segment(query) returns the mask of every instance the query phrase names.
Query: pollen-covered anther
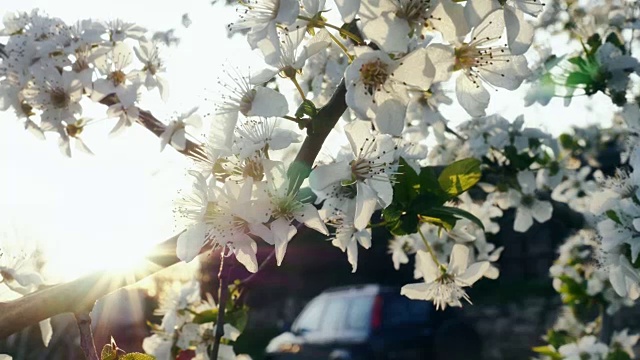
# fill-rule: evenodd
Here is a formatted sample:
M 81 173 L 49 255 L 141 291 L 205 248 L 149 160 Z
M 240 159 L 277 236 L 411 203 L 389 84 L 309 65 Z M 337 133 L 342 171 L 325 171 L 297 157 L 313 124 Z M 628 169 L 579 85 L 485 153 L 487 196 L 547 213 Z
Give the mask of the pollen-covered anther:
M 79 126 L 74 124 L 68 124 L 66 127 L 66 133 L 71 137 L 76 137 L 81 134 L 83 130 L 83 126 Z
M 126 75 L 123 71 L 119 70 L 117 70 L 110 73 L 107 78 L 109 80 L 113 83 L 114 87 L 122 84 L 126 81 Z
M 360 75 L 362 83 L 364 84 L 369 94 L 373 94 L 374 91 L 379 91 L 385 83 L 390 75 L 389 66 L 388 64 L 383 62 L 379 59 L 375 60 L 362 65 L 360 69 Z
M 69 105 L 70 101 L 70 96 L 61 88 L 54 88 L 49 91 L 50 99 L 51 103 L 54 108 L 65 108 Z

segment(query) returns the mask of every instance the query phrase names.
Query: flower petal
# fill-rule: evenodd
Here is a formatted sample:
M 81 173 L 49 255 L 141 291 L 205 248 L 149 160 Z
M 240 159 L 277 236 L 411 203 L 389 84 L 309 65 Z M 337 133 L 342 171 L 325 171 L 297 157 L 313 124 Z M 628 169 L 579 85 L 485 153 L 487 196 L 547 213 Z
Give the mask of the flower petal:
M 206 225 L 204 222 L 199 222 L 192 225 L 178 237 L 177 243 L 176 254 L 179 259 L 186 262 L 189 262 L 195 258 L 199 253 L 205 241 Z

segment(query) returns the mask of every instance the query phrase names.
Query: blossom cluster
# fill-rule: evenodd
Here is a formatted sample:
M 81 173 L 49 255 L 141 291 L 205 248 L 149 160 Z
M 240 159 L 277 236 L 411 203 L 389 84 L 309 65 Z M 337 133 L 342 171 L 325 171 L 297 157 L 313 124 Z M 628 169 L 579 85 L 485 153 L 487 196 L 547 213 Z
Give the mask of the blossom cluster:
M 209 360 L 209 347 L 213 344 L 215 336 L 215 318 L 212 314 L 218 309 L 211 295 L 207 294 L 206 299 L 201 298 L 199 281 L 192 280 L 186 283 L 175 282 L 167 284 L 159 298 L 160 305 L 156 311 L 156 315 L 162 315 L 162 322 L 158 325 L 153 325 L 154 334 L 144 339 L 142 346 L 145 352 L 154 356 L 159 360 L 175 359 L 180 352 L 187 351 L 195 351 L 195 360 Z M 247 355 L 235 355 L 232 344 L 242 332 L 235 327 L 227 323 L 224 326 L 223 343 L 220 344 L 218 359 L 231 360 L 251 360 Z
M 103 22 L 84 20 L 70 25 L 34 10 L 30 12 L 6 13 L 3 19 L 4 28 L 0 32 L 0 37 L 9 37 L 3 48 L 4 59 L 0 65 L 0 110 L 13 109 L 17 118 L 24 122 L 24 127 L 42 139 L 47 132 L 58 133 L 60 150 L 67 156 L 71 156 L 71 142 L 75 142 L 75 148 L 88 153 L 92 152 L 81 138 L 82 130 L 94 120 L 83 117 L 83 108 L 88 104 L 82 99 L 87 99 L 107 105 L 106 117 L 118 119 L 111 133 L 117 133 L 132 125 L 140 115 L 136 105 L 141 88 L 158 89 L 163 99 L 168 97 L 168 85 L 161 75 L 165 70 L 156 45 L 145 37 L 146 30 L 136 25 L 118 20 Z

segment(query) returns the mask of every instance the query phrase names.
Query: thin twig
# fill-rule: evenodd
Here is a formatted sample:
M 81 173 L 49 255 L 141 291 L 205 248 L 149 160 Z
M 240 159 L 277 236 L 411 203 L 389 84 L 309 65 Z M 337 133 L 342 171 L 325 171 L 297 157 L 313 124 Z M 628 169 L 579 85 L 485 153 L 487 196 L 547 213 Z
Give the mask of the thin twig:
M 97 353 L 91 328 L 91 320 L 90 316 L 88 312 L 82 312 L 80 313 L 76 313 L 74 314 L 76 321 L 80 334 L 80 344 L 86 359 L 89 360 L 100 360 L 100 359 Z
M 221 338 L 224 334 L 224 319 L 228 289 L 228 271 L 225 272 L 224 262 L 225 258 L 225 252 L 223 248 L 220 254 L 220 266 L 218 274 L 219 285 L 218 292 L 218 312 L 216 322 L 215 336 L 212 350 L 210 354 L 210 359 L 218 359 L 218 355 Z

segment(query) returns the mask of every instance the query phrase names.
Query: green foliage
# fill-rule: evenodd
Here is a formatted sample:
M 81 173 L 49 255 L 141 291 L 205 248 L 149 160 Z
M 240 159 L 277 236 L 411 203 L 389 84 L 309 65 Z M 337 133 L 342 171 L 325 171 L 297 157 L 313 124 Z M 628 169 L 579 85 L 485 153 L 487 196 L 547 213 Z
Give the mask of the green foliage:
M 473 158 L 467 158 L 455 162 L 446 167 L 442 172 L 438 178 L 438 182 L 443 190 L 452 197 L 455 197 L 460 195 L 476 184 L 481 179 L 480 161 Z
M 403 235 L 416 233 L 421 222 L 428 222 L 449 230 L 453 229 L 458 219 L 467 218 L 483 228 L 482 222 L 475 216 L 461 209 L 443 205 L 473 187 L 481 179 L 480 161 L 476 159 L 464 159 L 453 163 L 443 169 L 438 177 L 433 167 L 422 167 L 419 174 L 401 157 L 399 172 L 394 185 L 393 200 L 391 204 L 383 210 L 383 216 L 387 229 L 395 235 Z
M 306 115 L 312 118 L 316 116 L 318 112 L 318 111 L 313 101 L 306 99 L 301 104 L 298 108 L 295 113 L 296 118 L 301 118 L 305 115 Z
M 544 346 L 540 346 L 532 348 L 533 351 L 537 353 L 542 355 L 547 356 L 553 359 L 562 359 L 562 356 L 557 352 L 555 350 L 552 346 L 546 345 Z
M 113 338 L 111 338 L 111 343 L 104 346 L 101 352 L 100 360 L 155 360 L 156 358 L 150 355 L 139 353 L 126 353 L 121 349 L 118 348 Z

